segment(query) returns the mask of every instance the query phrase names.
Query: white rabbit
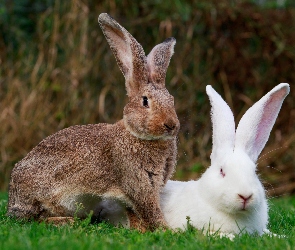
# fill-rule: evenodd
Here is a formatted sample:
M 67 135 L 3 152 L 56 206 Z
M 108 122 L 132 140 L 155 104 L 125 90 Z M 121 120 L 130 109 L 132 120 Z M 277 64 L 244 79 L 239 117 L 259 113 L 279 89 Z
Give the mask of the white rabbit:
M 211 165 L 199 180 L 186 182 L 174 181 L 168 181 L 162 190 L 160 196 L 161 207 L 165 218 L 170 228 L 175 229 L 179 228 L 183 230 L 187 228 L 188 216 L 190 225 L 205 232 L 214 233 L 231 238 L 242 232 L 263 234 L 270 233 L 267 229 L 268 219 L 268 207 L 264 189 L 256 173 L 256 161 L 267 141 L 284 99 L 289 92 L 289 84 L 281 83 L 263 97 L 248 110 L 242 118 L 236 131 L 233 115 L 229 107 L 217 92 L 210 86 L 206 88 L 212 107 L 211 115 L 213 127 L 213 147 L 211 157 Z M 115 213 L 112 208 L 116 200 L 101 203 L 100 210 L 104 215 L 103 219 L 115 224 L 129 225 L 124 218 L 116 221 Z
M 187 216 L 189 216 L 191 225 L 198 229 L 204 229 L 204 232 L 218 232 L 222 234 L 237 234 L 242 232 L 262 234 L 267 231 L 268 217 L 268 207 L 264 189 L 256 173 L 256 162 L 269 137 L 270 132 L 274 124 L 284 99 L 289 92 L 289 84 L 283 83 L 274 88 L 250 108 L 244 115 L 240 121 L 236 132 L 233 114 L 229 107 L 221 97 L 211 86 L 207 86 L 206 90 L 212 106 L 211 114 L 213 129 L 213 147 L 211 157 L 211 165 L 205 172 L 199 180 L 186 182 L 174 181 L 168 181 L 161 194 L 161 207 L 165 218 L 171 228 L 187 229 Z

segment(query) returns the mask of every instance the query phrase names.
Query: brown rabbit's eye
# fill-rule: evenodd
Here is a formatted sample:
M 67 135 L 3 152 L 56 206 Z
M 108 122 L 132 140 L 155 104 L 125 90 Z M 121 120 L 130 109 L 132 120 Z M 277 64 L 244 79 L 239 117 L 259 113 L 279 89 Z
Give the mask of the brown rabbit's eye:
M 225 177 L 225 174 L 222 168 L 220 168 L 220 174 L 223 176 L 221 177 Z
M 145 96 L 141 97 L 143 98 L 143 105 L 144 107 L 149 108 L 148 102 L 148 98 Z

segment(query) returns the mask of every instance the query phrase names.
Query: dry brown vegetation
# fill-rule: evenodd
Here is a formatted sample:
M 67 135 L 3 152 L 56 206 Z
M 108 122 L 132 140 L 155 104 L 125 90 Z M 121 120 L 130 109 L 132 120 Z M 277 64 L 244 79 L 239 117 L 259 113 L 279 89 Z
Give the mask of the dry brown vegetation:
M 7 4 L 6 8 L 9 18 L 1 25 L 0 50 L 0 138 L 0 189 L 6 190 L 12 166 L 45 137 L 63 128 L 71 125 L 104 122 L 112 123 L 121 118 L 126 96 L 123 76 L 119 69 L 97 22 L 98 13 L 108 12 L 126 28 L 140 42 L 147 54 L 154 45 L 173 35 L 177 41 L 175 52 L 168 70 L 166 83 L 170 93 L 175 96 L 177 112 L 181 122 L 181 131 L 179 137 L 179 159 L 175 178 L 184 180 L 197 177 L 210 164 L 211 140 L 210 106 L 205 91 L 205 85 L 210 84 L 222 95 L 232 108 L 237 122 L 248 108 L 262 96 L 280 82 L 290 82 L 291 92 L 285 101 L 269 140 L 258 162 L 258 169 L 271 196 L 295 192 L 295 159 L 294 155 L 295 139 L 295 105 L 294 101 L 295 95 L 295 34 L 293 28 L 295 24 L 295 9 L 262 9 L 249 4 L 227 5 L 225 0 L 215 4 L 204 1 L 183 1 L 180 6 L 177 1 L 173 5 L 159 1 L 84 1 L 80 0 L 66 1 L 55 1 L 47 4 L 43 9 L 24 14 L 23 18 L 30 21 L 29 26 L 23 27 L 15 12 L 15 4 Z

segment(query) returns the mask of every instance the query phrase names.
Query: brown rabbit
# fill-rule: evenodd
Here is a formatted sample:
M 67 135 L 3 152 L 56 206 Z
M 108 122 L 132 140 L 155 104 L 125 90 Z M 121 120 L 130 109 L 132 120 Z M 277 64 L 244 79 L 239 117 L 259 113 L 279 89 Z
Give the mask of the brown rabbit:
M 150 54 L 146 57 L 141 45 L 121 26 L 107 14 L 103 13 L 99 16 L 98 21 L 124 75 L 129 101 L 124 108 L 123 119 L 114 124 L 94 124 L 73 126 L 62 130 L 42 140 L 26 157 L 16 164 L 12 171 L 9 192 L 8 215 L 20 218 L 45 220 L 61 223 L 69 218 L 73 217 L 81 203 L 85 212 L 95 208 L 97 201 L 106 198 L 119 199 L 135 212 L 136 216 L 130 212 L 132 227 L 140 226 L 139 219 L 142 223 L 143 228 L 153 229 L 167 226 L 159 204 L 159 194 L 160 190 L 171 176 L 175 168 L 177 151 L 176 138 L 179 128 L 179 123 L 174 106 L 174 100 L 165 87 L 165 75 L 172 55 L 174 51 L 175 39 L 170 37 L 162 43 L 154 47 Z M 79 217 L 86 216 L 80 210 Z

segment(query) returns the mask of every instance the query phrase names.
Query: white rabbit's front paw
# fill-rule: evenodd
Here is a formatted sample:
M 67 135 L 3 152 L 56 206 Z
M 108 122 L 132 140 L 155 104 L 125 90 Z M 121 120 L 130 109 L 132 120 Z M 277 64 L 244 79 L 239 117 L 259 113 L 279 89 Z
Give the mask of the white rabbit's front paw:
M 231 240 L 232 242 L 234 240 L 235 236 L 234 234 L 230 233 L 221 233 L 223 232 L 219 233 L 220 238 L 226 237 L 227 238 Z
M 263 232 L 265 234 L 266 234 L 271 237 L 285 238 L 287 236 L 283 235 L 280 235 L 273 233 L 269 230 L 268 229 L 264 229 Z
M 234 240 L 235 236 L 234 234 L 230 233 L 221 232 L 217 231 L 210 231 L 209 230 L 208 235 L 215 237 L 219 237 L 222 238 L 224 237 L 230 239 L 232 241 Z

